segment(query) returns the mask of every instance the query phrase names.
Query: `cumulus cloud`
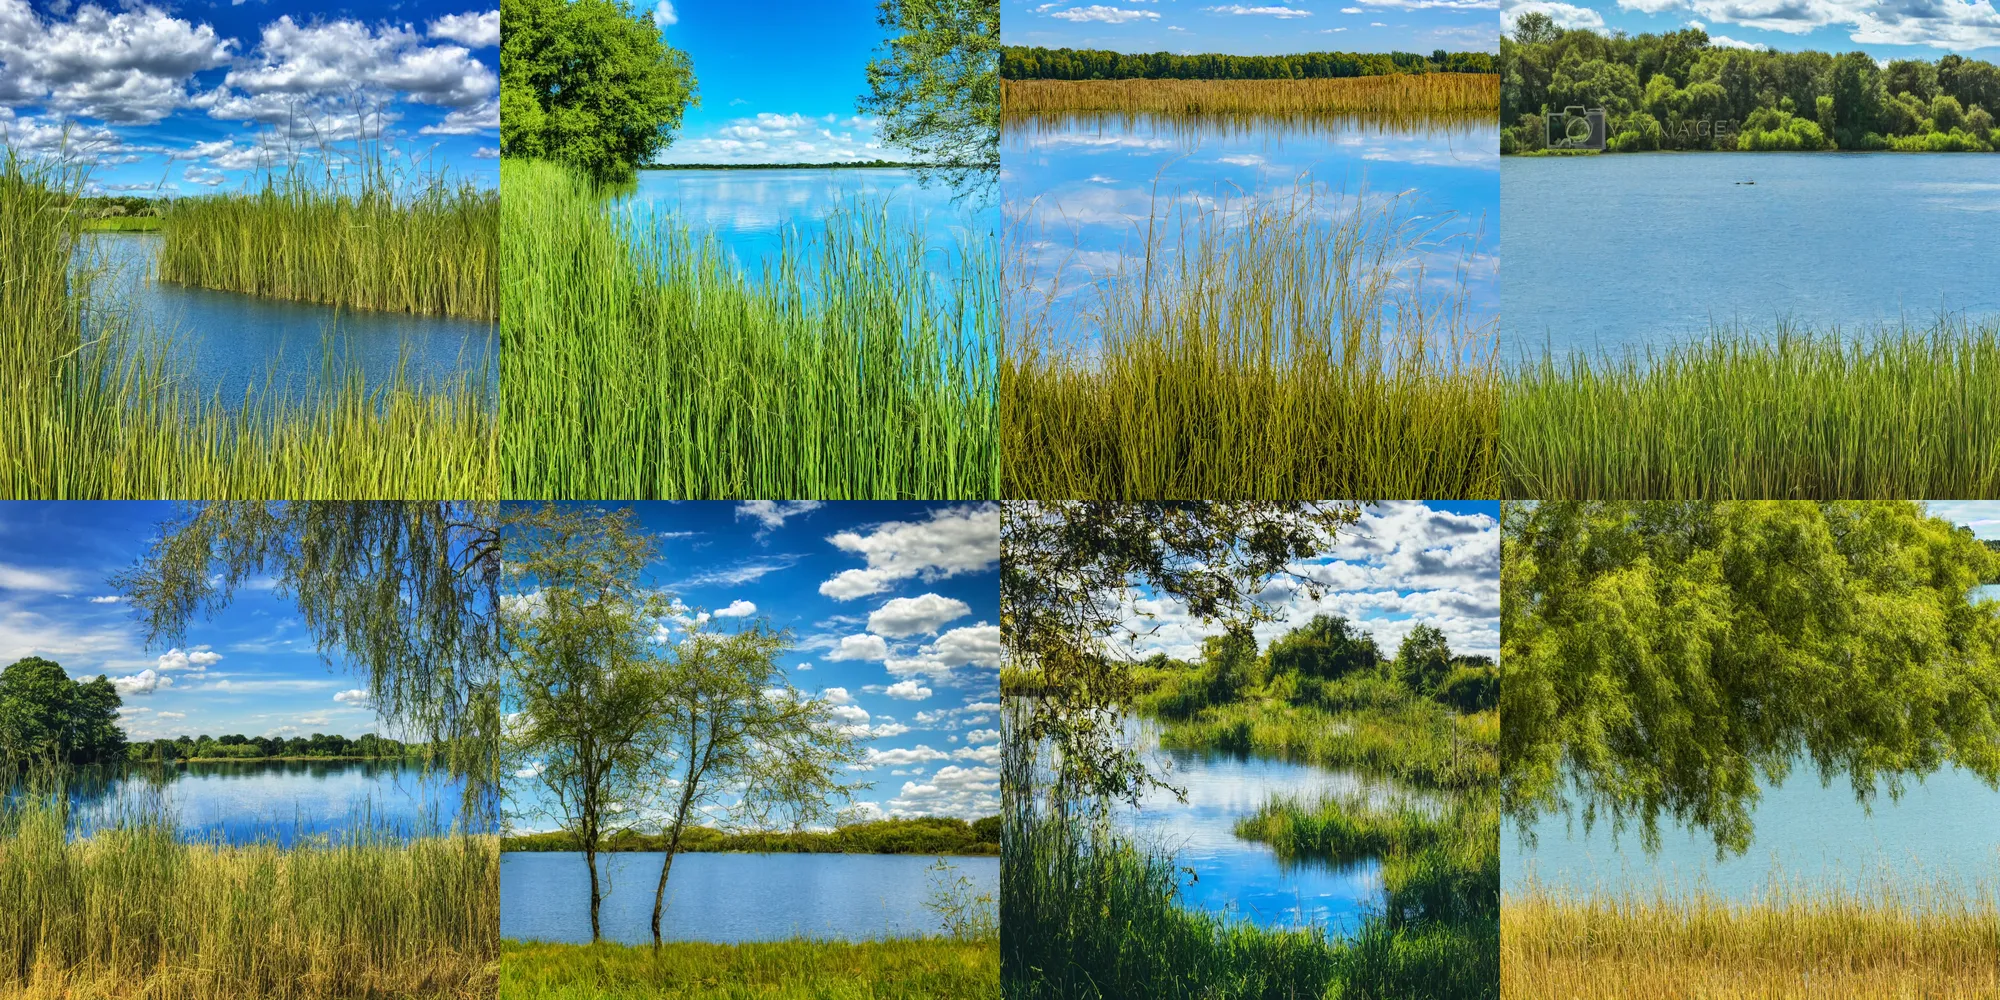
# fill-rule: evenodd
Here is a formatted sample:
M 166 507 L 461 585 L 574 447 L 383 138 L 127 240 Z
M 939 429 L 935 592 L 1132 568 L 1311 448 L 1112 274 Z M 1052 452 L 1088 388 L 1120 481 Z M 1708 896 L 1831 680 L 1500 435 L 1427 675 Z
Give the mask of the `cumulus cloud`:
M 263 28 L 257 49 L 249 59 L 224 77 L 224 91 L 211 101 L 210 116 L 260 119 L 272 109 L 270 102 L 259 107 L 256 97 L 315 97 L 367 88 L 397 93 L 412 101 L 454 108 L 471 108 L 486 102 L 498 92 L 495 73 L 460 44 L 427 45 L 417 33 L 395 24 L 372 28 L 357 20 L 346 19 L 301 25 L 286 14 Z M 237 91 L 245 97 L 242 103 L 227 100 Z
M 1721 35 L 1711 35 L 1709 40 L 1712 45 L 1724 48 L 1731 48 L 1755 51 L 1765 51 L 1770 47 L 1765 43 L 1740 40 Z
M 838 549 L 864 557 L 866 569 L 846 569 L 820 585 L 819 593 L 837 600 L 847 600 L 882 592 L 895 582 L 915 578 L 933 581 L 987 568 L 998 562 L 999 509 L 991 504 L 939 509 L 923 522 L 890 522 L 865 533 L 858 531 L 841 532 L 829 539 Z
M 858 115 L 844 117 L 829 113 L 816 117 L 795 113 L 763 112 L 750 117 L 737 117 L 704 133 L 688 134 L 675 143 L 676 158 L 686 162 L 723 163 L 788 162 L 849 162 L 888 158 L 875 133 L 879 119 Z
M 138 2 L 123 4 L 116 14 L 94 3 L 81 6 L 67 19 L 44 20 L 23 0 L 0 0 L 0 61 L 7 68 L 0 76 L 0 104 L 41 103 L 54 112 L 123 124 L 151 124 L 187 104 L 192 74 L 226 64 L 232 56 L 233 41 L 220 38 L 210 26 L 193 24 L 155 6 Z
M 863 763 L 873 766 L 890 766 L 895 767 L 922 764 L 949 759 L 950 754 L 920 744 L 911 748 L 896 748 L 885 750 L 870 748 Z
M 431 37 L 448 39 L 475 49 L 496 46 L 500 43 L 499 13 L 496 9 L 482 12 L 447 15 L 430 22 L 428 30 Z
M 754 602 L 739 599 L 724 607 L 713 612 L 714 617 L 719 618 L 746 617 L 756 613 L 757 607 Z
M 965 602 L 928 592 L 920 597 L 891 599 L 868 617 L 868 628 L 870 632 L 893 638 L 902 638 L 919 634 L 935 634 L 942 625 L 969 614 L 972 610 Z
M 870 634 L 844 636 L 835 648 L 823 658 L 832 661 L 880 661 L 886 658 L 889 654 L 886 642 L 882 637 Z
M 678 16 L 670 0 L 659 0 L 652 13 L 653 19 L 657 27 L 664 28 L 677 23 Z
M 98 604 L 114 604 L 120 602 L 122 598 L 117 595 L 110 595 L 108 596 L 93 596 L 88 599 L 89 603 Z
M 824 505 L 819 501 L 788 501 L 754 500 L 739 503 L 735 510 L 735 517 L 740 520 L 746 518 L 755 520 L 762 526 L 757 535 L 762 536 L 781 527 L 790 518 L 806 514 Z
M 913 679 L 907 679 L 888 686 L 884 691 L 890 697 L 905 700 L 916 701 L 928 698 L 934 693 L 931 688 L 922 686 L 919 682 Z
M 129 697 L 149 695 L 161 688 L 171 687 L 174 681 L 170 676 L 152 669 L 146 669 L 135 675 L 113 678 L 112 682 L 118 694 Z
M 450 109 L 441 121 L 419 128 L 418 133 L 424 135 L 472 135 L 497 133 L 500 125 L 498 98 L 491 99 L 468 107 Z
M 174 647 L 157 658 L 156 667 L 160 672 L 181 671 L 200 673 L 219 662 L 224 657 L 203 645 L 186 652 Z
M 1145 19 L 1157 20 L 1161 15 L 1154 12 L 1098 5 L 1089 5 L 1050 13 L 1049 17 L 1075 22 L 1099 22 L 1111 24 L 1118 24 Z
M 905 782 L 899 795 L 888 803 L 890 815 L 905 817 L 932 815 L 953 815 L 969 818 L 991 814 L 999 809 L 999 774 L 995 767 L 946 765 L 927 780 Z
M 1239 5 L 1203 7 L 1202 10 L 1229 15 L 1247 15 L 1270 16 L 1285 19 L 1310 16 L 1310 11 L 1284 6 L 1262 6 L 1252 7 Z
M 357 705 L 367 705 L 370 700 L 369 692 L 361 689 L 350 689 L 338 692 L 333 696 L 333 700 L 339 703 Z
M 1520 17 L 1533 13 L 1541 13 L 1549 16 L 1559 27 L 1602 31 L 1605 25 L 1602 15 L 1595 10 L 1553 0 L 1521 0 L 1503 7 L 1501 14 L 1502 31 L 1513 32 Z
M 946 632 L 934 642 L 920 648 L 916 655 L 885 658 L 885 667 L 892 673 L 900 676 L 923 675 L 944 683 L 950 683 L 958 668 L 967 666 L 995 670 L 1000 668 L 1002 651 L 999 628 L 982 622 L 977 625 L 957 628 Z

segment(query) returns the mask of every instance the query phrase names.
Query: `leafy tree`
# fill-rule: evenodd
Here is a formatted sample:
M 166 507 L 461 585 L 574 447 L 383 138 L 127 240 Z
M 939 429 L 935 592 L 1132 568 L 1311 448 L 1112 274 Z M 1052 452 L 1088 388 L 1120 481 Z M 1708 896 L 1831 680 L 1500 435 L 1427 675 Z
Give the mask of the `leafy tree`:
M 110 680 L 102 675 L 88 682 L 72 681 L 57 662 L 33 656 L 18 660 L 0 672 L 0 760 L 10 764 L 34 762 L 61 765 L 123 761 L 127 756 L 126 735 L 116 724 L 121 700 Z
M 1046 741 L 1054 748 L 1059 787 L 1070 794 L 1132 798 L 1159 782 L 1122 738 L 1118 714 L 1136 695 L 1130 656 L 1144 629 L 1129 627 L 1127 618 L 1151 616 L 1125 606 L 1143 586 L 1155 600 L 1179 600 L 1196 622 L 1253 623 L 1272 615 L 1255 597 L 1295 562 L 1329 547 L 1336 529 L 1358 516 L 1350 504 L 1192 501 L 1147 502 L 1055 501 L 1004 505 L 1001 535 L 1001 632 L 1010 671 L 1002 688 L 1040 693 L 1037 711 L 1022 714 L 1021 742 L 1032 747 Z M 1319 594 L 1320 586 L 1309 578 L 1290 581 L 1308 594 Z
M 1379 666 L 1380 654 L 1373 637 L 1352 628 L 1343 617 L 1318 614 L 1305 625 L 1286 633 L 1271 644 L 1268 655 L 1273 673 L 1296 672 L 1302 676 L 1333 680 L 1355 673 L 1372 672 Z
M 1000 119 L 999 49 L 999 0 L 881 0 L 877 23 L 894 33 L 885 43 L 887 56 L 870 61 L 866 69 L 870 91 L 857 102 L 860 112 L 881 115 L 880 137 L 886 144 L 910 151 L 929 165 L 924 176 L 939 176 L 963 192 L 983 190 L 997 180 Z
M 1425 695 L 1434 693 L 1452 668 L 1452 655 L 1445 635 L 1439 628 L 1425 624 L 1417 624 L 1405 637 L 1398 650 L 1394 663 L 1396 678 L 1413 692 Z
M 501 0 L 501 148 L 503 155 L 565 161 L 600 179 L 625 179 L 669 144 L 688 106 L 699 103 L 694 72 L 687 54 L 666 44 L 652 17 L 623 0 Z
M 1659 816 L 1711 831 L 1719 855 L 1747 850 L 1760 780 L 1776 785 L 1801 760 L 1811 761 L 1824 783 L 1845 772 L 1858 798 L 1900 793 L 1903 780 L 1953 763 L 2000 784 L 2000 614 L 1967 600 L 1968 590 L 1995 570 L 1994 556 L 1967 531 L 1928 516 L 1915 502 L 1548 502 L 1503 510 L 1502 630 L 1503 806 L 1524 828 L 1540 814 L 1580 800 L 1587 825 L 1606 812 L 1617 827 L 1637 819 L 1646 846 L 1657 846 Z

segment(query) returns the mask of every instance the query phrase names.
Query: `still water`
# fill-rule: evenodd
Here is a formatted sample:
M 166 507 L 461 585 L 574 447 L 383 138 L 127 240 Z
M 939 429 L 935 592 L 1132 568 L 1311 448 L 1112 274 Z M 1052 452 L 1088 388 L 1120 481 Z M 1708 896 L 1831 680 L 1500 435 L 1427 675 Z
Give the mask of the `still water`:
M 439 386 L 455 386 L 462 372 L 496 372 L 497 352 L 488 350 L 495 326 L 474 320 L 371 311 L 337 310 L 326 306 L 157 282 L 150 275 L 161 238 L 155 234 L 93 234 L 79 254 L 79 262 L 100 268 L 100 297 L 135 320 L 142 330 L 170 344 L 192 391 L 205 398 L 219 393 L 226 408 L 240 408 L 247 392 L 288 386 L 295 396 L 316 391 L 328 345 L 341 362 L 359 367 L 368 386 L 382 385 L 393 376 L 399 357 L 407 352 L 409 380 Z
M 1462 264 L 1469 320 L 1490 323 L 1497 303 L 1498 237 L 1492 226 L 1500 205 L 1496 126 L 1471 119 L 1401 121 L 1350 116 L 1308 119 L 1077 115 L 1007 121 L 1004 127 L 1002 188 L 1010 256 L 1009 312 L 1087 339 L 1095 336 L 1098 293 L 1120 266 L 1144 260 L 1150 234 L 1169 255 L 1180 245 L 1180 223 L 1213 212 L 1228 225 L 1240 219 L 1251 201 L 1313 196 L 1326 223 L 1393 204 L 1420 238 L 1417 253 L 1433 291 L 1457 286 Z
M 1769 332 L 1781 319 L 1818 328 L 1932 322 L 1943 311 L 1977 317 L 2000 312 L 2000 179 L 1990 157 L 1938 154 L 1758 154 L 1616 155 L 1566 158 L 1506 158 L 1502 173 L 1505 280 L 1501 290 L 1503 352 L 1511 356 L 1625 351 L 1703 336 L 1712 324 Z
M 463 784 L 411 761 L 245 761 L 133 766 L 85 773 L 71 790 L 73 829 L 80 835 L 138 813 L 157 815 L 164 809 L 189 840 L 243 843 L 270 839 L 287 845 L 301 836 L 327 835 L 336 839 L 359 831 L 404 836 L 448 831 L 460 816 Z
M 696 853 L 677 855 L 668 884 L 661 936 L 668 940 L 729 943 L 802 937 L 855 940 L 938 935 L 943 929 L 938 917 L 924 905 L 932 890 L 934 857 L 917 855 Z M 589 942 L 588 871 L 581 853 L 510 852 L 502 855 L 501 932 L 504 939 Z M 654 894 L 664 854 L 628 852 L 599 855 L 600 873 L 607 891 L 599 914 L 606 938 L 625 943 L 649 942 Z M 976 885 L 971 894 L 997 896 L 999 858 L 958 856 L 948 860 Z
M 620 199 L 637 224 L 657 224 L 669 219 L 700 234 L 712 233 L 748 276 L 756 277 L 776 261 L 788 237 L 796 246 L 823 238 L 828 218 L 841 211 L 861 211 L 871 219 L 885 219 L 894 233 L 921 232 L 931 255 L 932 271 L 956 269 L 965 242 L 991 245 L 999 218 L 991 196 L 972 193 L 962 197 L 945 183 L 924 184 L 913 171 L 894 168 L 802 168 L 798 169 L 681 169 L 640 171 L 634 188 Z

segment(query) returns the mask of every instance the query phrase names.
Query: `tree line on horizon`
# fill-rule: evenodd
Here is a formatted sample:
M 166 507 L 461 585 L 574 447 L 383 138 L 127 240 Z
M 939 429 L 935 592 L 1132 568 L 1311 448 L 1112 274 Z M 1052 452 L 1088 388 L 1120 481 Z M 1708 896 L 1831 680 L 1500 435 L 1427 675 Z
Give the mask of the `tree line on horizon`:
M 424 755 L 428 746 L 422 743 L 408 743 L 370 733 L 351 739 L 342 735 L 314 733 L 309 737 L 248 736 L 235 734 L 213 737 L 204 734 L 193 738 L 183 735 L 171 739 L 161 738 L 131 745 L 128 759 L 137 762 L 167 762 L 191 759 L 337 758 L 398 758 Z
M 1252 56 L 1227 54 L 1123 53 L 1109 50 L 1006 46 L 1001 51 L 1000 76 L 1012 80 L 1042 79 L 1051 80 L 1175 79 L 1194 80 L 1316 79 L 1440 72 L 1486 74 L 1499 73 L 1498 61 L 1492 53 L 1434 51 L 1430 56 L 1406 52 L 1374 53 L 1318 52 L 1273 56 Z
M 1662 150 L 1805 150 L 1991 151 L 2000 148 L 1994 113 L 2000 109 L 2000 65 L 1950 53 L 1934 62 L 1901 58 L 1882 65 L 1866 53 L 1757 51 L 1716 45 L 1704 29 L 1692 28 L 1668 33 L 1609 36 L 1585 29 L 1564 29 L 1540 12 L 1523 15 L 1500 41 L 1502 153 L 1532 152 L 1547 148 L 1546 115 L 1569 107 L 1602 108 L 1606 114 L 1607 150 L 1619 152 Z

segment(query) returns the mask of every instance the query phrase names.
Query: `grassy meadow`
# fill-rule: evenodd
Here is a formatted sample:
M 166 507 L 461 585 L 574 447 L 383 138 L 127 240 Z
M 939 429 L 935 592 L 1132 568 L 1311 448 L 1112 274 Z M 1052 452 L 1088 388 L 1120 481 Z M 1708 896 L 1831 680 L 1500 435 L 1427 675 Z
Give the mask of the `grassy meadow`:
M 1303 186 L 1283 195 L 1246 198 L 1242 204 L 1188 213 L 1155 207 L 1142 256 L 1127 257 L 1099 290 L 1099 342 L 1083 344 L 1041 304 L 1011 318 L 1000 386 L 1006 496 L 1039 499 L 1303 499 L 1333 496 L 1496 496 L 1501 375 L 1489 326 L 1466 318 L 1464 294 L 1424 291 L 1431 279 L 1413 262 L 1424 236 L 1397 202 L 1328 216 L 1334 193 Z M 1014 262 L 1016 284 L 1028 283 L 1026 262 Z M 1023 292 L 1051 302 L 1060 288 Z
M 163 241 L 156 268 L 160 280 L 267 297 L 362 309 L 495 320 L 499 308 L 498 227 L 500 213 L 498 193 L 434 179 L 403 192 L 377 169 L 366 182 L 353 186 L 308 183 L 294 177 L 270 181 L 256 193 L 215 195 L 175 200 L 157 224 Z
M 1535 361 L 1506 374 L 1501 471 L 1507 496 L 1527 498 L 1979 498 L 2000 496 L 2000 321 L 1942 320 L 1930 327 L 1881 328 L 1857 338 L 1786 329 L 1769 338 L 1722 331 L 1699 343 L 1623 357 Z
M 577 945 L 505 942 L 502 952 L 499 995 L 504 1000 L 836 1000 L 976 1000 L 999 997 L 998 952 L 992 939 L 915 938 L 865 942 L 798 940 L 729 945 L 694 942 L 666 942 L 656 954 L 651 947 L 613 944 Z
M 935 281 L 936 249 L 863 207 L 836 216 L 810 245 L 789 245 L 779 263 L 760 277 L 741 275 L 722 246 L 669 223 L 636 229 L 579 175 L 555 164 L 507 160 L 503 162 L 503 266 L 512 279 L 503 291 L 502 432 L 505 488 L 510 496 L 701 498 L 793 496 L 827 498 L 979 498 L 997 496 L 996 363 L 991 317 L 998 313 L 995 276 L 980 246 L 960 247 L 960 281 Z
M 1001 105 L 1006 115 L 1047 115 L 1095 112 L 1183 115 L 1240 114 L 1271 115 L 1457 113 L 1495 114 L 1499 103 L 1500 77 L 1494 74 L 1426 73 L 1311 79 L 1259 80 L 1141 79 L 1101 80 L 1003 80 Z
M 1776 887 L 1762 899 L 1738 902 L 1707 896 L 1574 896 L 1540 887 L 1509 896 L 1500 913 L 1503 932 L 1502 988 L 1506 997 L 1524 1000 L 1565 1000 L 1581 996 L 1620 1000 L 1672 996 L 1689 1000 L 1782 1000 L 1888 998 L 1969 1000 L 2000 995 L 2000 900 L 1990 891 L 1970 893 L 1948 888 L 1911 888 L 1890 884 L 1859 892 L 1799 887 Z
M 494 496 L 498 465 L 483 376 L 446 390 L 399 380 L 364 387 L 357 371 L 329 354 L 312 389 L 272 386 L 254 403 L 230 412 L 219 398 L 204 398 L 182 386 L 170 338 L 140 328 L 101 287 L 102 275 L 73 263 L 90 221 L 75 208 L 86 179 L 79 170 L 25 162 L 10 152 L 0 167 L 0 393 L 0 498 L 272 498 Z
M 29 797 L 0 816 L 0 997 L 207 1000 L 465 1000 L 492 995 L 498 957 L 499 856 L 495 837 L 453 836 L 407 841 L 365 838 L 337 843 L 318 841 L 284 850 L 270 843 L 246 846 L 182 842 L 171 823 L 143 818 L 78 839 L 65 837 L 65 813 L 50 800 Z

